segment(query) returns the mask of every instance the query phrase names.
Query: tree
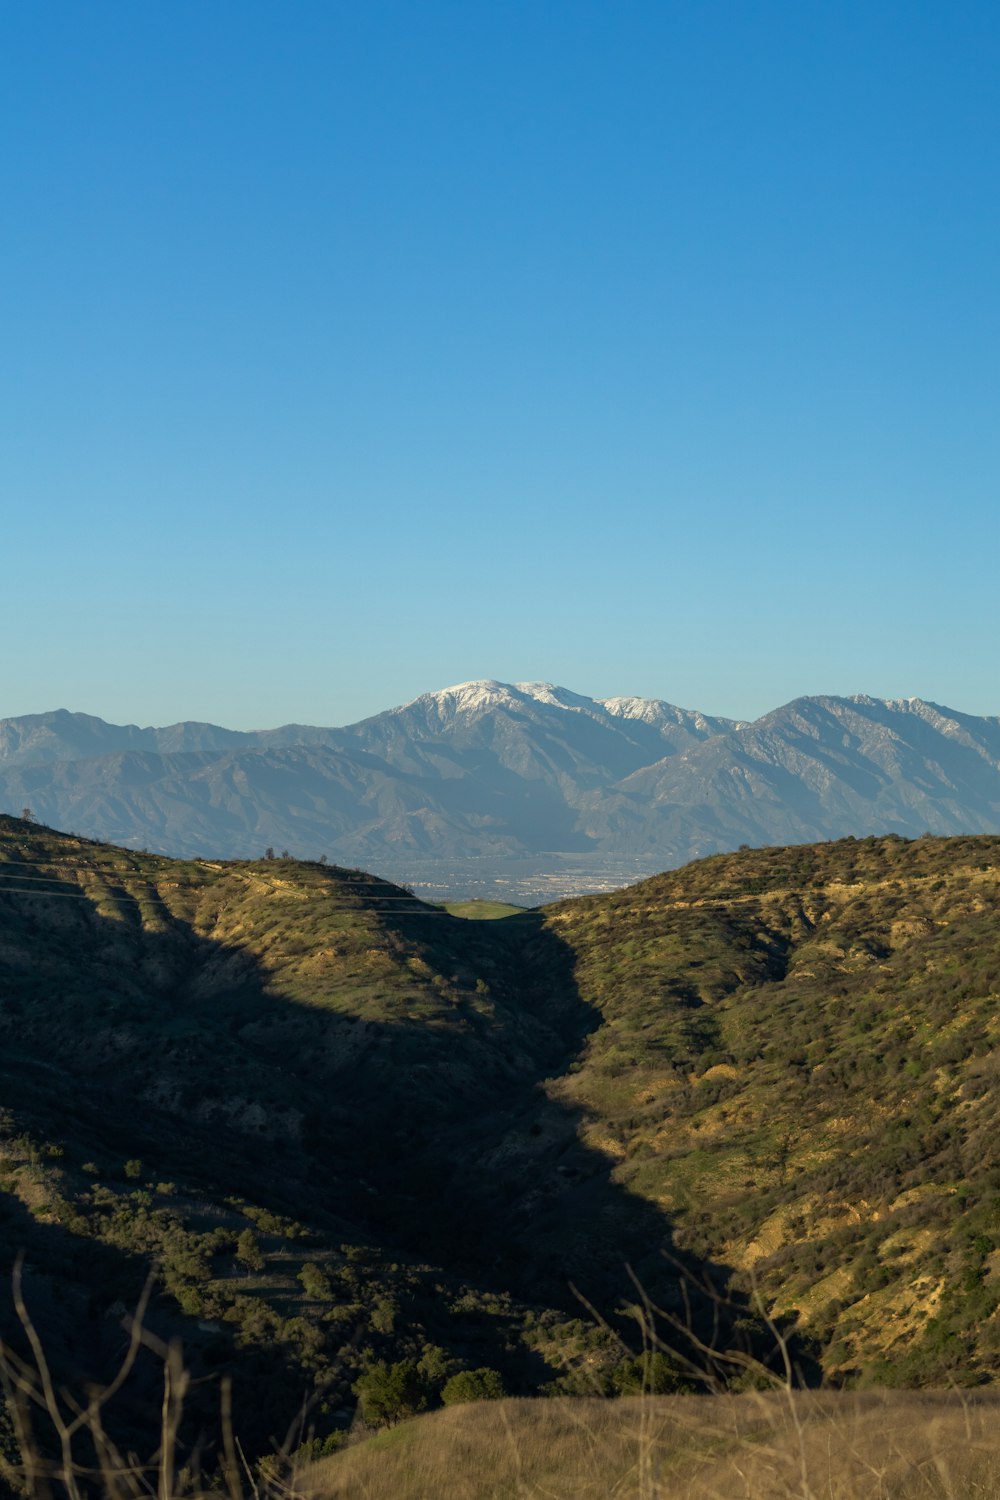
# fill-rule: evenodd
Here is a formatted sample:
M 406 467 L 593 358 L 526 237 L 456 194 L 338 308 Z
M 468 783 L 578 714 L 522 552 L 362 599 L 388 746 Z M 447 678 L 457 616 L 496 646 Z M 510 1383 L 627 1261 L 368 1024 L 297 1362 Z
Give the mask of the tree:
M 262 1270 L 264 1262 L 256 1237 L 250 1229 L 245 1229 L 240 1234 L 237 1241 L 236 1254 L 237 1260 L 245 1266 L 248 1272 Z
M 447 1405 L 502 1398 L 505 1394 L 501 1374 L 494 1369 L 487 1367 L 480 1367 L 474 1370 L 463 1370 L 451 1377 L 444 1386 L 441 1395 L 442 1402 Z
M 352 1388 L 358 1397 L 364 1422 L 372 1426 L 391 1425 L 424 1409 L 427 1403 L 428 1391 L 415 1360 L 408 1359 L 391 1364 L 383 1360 L 376 1361 L 361 1375 Z
M 691 1389 L 672 1360 L 663 1352 L 646 1350 L 637 1358 L 626 1361 L 613 1372 L 612 1383 L 617 1394 L 667 1394 L 687 1391 Z
M 429 1384 L 434 1387 L 441 1387 L 454 1370 L 456 1362 L 448 1356 L 444 1349 L 435 1345 L 425 1345 L 418 1362 L 418 1370 Z
M 303 1287 L 306 1296 L 313 1301 L 328 1301 L 332 1299 L 333 1291 L 328 1275 L 317 1263 L 309 1261 L 305 1263 L 298 1274 L 298 1278 Z
M 396 1316 L 399 1310 L 395 1299 L 388 1295 L 380 1295 L 375 1298 L 370 1318 L 371 1327 L 378 1332 L 387 1335 L 393 1332 Z
M 28 822 L 34 822 L 34 815 L 32 809 L 28 806 L 23 807 L 20 815 L 22 820 Z

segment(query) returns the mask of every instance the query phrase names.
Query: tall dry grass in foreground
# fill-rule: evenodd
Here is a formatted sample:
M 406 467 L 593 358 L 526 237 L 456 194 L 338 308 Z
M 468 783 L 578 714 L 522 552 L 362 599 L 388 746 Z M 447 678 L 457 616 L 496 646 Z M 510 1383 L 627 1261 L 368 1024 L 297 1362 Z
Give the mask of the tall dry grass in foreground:
M 957 1394 L 768 1392 L 723 1396 L 691 1396 L 510 1400 L 446 1409 L 395 1427 L 298 1475 L 298 1483 L 313 1500 L 637 1500 L 976 1500 L 1000 1497 L 1000 1398 L 964 1398 Z
M 304 1434 L 299 1423 L 268 1463 L 250 1467 L 233 1427 L 229 1381 L 220 1382 L 220 1452 L 211 1452 L 213 1481 L 204 1482 L 201 1449 L 182 1451 L 179 1438 L 190 1381 L 179 1342 L 163 1343 L 143 1324 L 153 1284 L 148 1281 L 134 1316 L 122 1319 L 127 1342 L 115 1377 L 103 1387 L 89 1387 L 82 1395 L 58 1386 L 24 1299 L 22 1285 L 23 1257 L 19 1257 L 13 1272 L 13 1303 L 26 1340 L 27 1356 L 0 1340 L 0 1387 L 14 1430 L 19 1459 L 13 1461 L 0 1450 L 0 1495 L 36 1500 L 207 1500 L 211 1496 L 223 1500 L 288 1500 L 295 1467 L 290 1455 Z M 105 1414 L 130 1380 L 142 1351 L 152 1353 L 162 1366 L 158 1443 L 146 1459 L 120 1446 L 109 1433 Z
M 221 1389 L 221 1453 L 214 1454 L 212 1479 L 203 1478 L 196 1453 L 180 1457 L 178 1440 L 188 1382 L 179 1346 L 160 1344 L 142 1325 L 146 1299 L 126 1325 L 130 1337 L 119 1370 L 109 1385 L 80 1397 L 57 1387 L 22 1296 L 19 1265 L 14 1275 L 14 1298 L 30 1355 L 25 1358 L 0 1341 L 0 1382 L 14 1423 L 21 1460 L 0 1459 L 0 1490 L 31 1500 L 330 1500 L 769 1500 L 1000 1500 L 1000 1394 L 905 1392 L 835 1393 L 780 1389 L 731 1395 L 508 1399 L 446 1408 L 382 1430 L 319 1464 L 297 1465 L 294 1455 L 306 1418 L 264 1465 L 250 1466 L 235 1434 L 225 1384 Z M 141 1350 L 152 1351 L 163 1364 L 159 1442 L 146 1460 L 119 1449 L 107 1433 L 105 1412 L 127 1382 Z

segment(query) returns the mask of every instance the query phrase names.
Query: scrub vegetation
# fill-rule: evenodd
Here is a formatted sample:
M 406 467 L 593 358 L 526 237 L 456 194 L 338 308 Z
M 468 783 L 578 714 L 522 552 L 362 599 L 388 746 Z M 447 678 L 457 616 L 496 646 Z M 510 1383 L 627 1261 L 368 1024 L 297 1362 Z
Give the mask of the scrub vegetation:
M 372 1453 L 400 1453 L 436 1433 L 483 1455 L 510 1422 L 555 1453 L 574 1421 L 632 1452 L 630 1401 L 666 1422 L 712 1425 L 760 1400 L 753 1387 L 813 1386 L 873 1432 L 881 1400 L 913 1413 L 927 1397 L 879 1395 L 880 1387 L 960 1388 L 940 1431 L 980 1418 L 1000 1368 L 1000 1144 L 992 1101 L 998 1058 L 1000 838 L 886 838 L 720 855 L 616 893 L 472 922 L 361 872 L 288 860 L 171 862 L 0 818 L 0 1270 L 24 1252 L 23 1299 L 58 1382 L 75 1393 L 113 1381 L 130 1316 L 151 1276 L 143 1347 L 105 1422 L 120 1452 L 152 1453 L 157 1445 L 164 1352 L 181 1340 L 189 1385 L 175 1440 L 181 1469 L 196 1451 L 207 1476 L 226 1467 L 220 1399 L 226 1389 L 247 1470 L 265 1483 L 276 1445 L 299 1464 L 330 1454 L 329 1494 Z M 0 1331 L 15 1361 L 33 1356 L 25 1326 L 5 1298 Z M 16 1460 L 16 1421 L 0 1412 L 0 1452 Z M 42 1452 L 59 1447 L 43 1414 L 32 1429 Z M 808 1407 L 812 1433 L 835 1418 L 823 1405 Z M 372 1428 L 388 1435 L 337 1451 Z

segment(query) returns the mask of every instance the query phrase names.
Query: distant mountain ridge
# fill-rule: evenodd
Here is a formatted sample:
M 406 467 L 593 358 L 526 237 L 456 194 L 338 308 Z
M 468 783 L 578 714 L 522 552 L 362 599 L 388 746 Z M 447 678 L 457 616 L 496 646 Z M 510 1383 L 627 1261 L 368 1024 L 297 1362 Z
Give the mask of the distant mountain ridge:
M 884 700 L 865 695 L 802 697 L 750 723 L 701 714 L 658 700 L 629 697 L 593 699 L 550 683 L 479 681 L 449 687 L 343 728 L 288 725 L 264 731 L 235 731 L 200 722 L 141 728 L 62 710 L 0 721 L 0 805 L 90 835 L 170 854 L 251 858 L 268 846 L 377 869 L 394 878 L 418 881 L 449 862 L 473 862 L 485 871 L 505 859 L 525 864 L 571 858 L 579 869 L 623 860 L 641 874 L 747 844 L 810 842 L 847 835 L 1000 832 L 1000 718 L 966 715 L 920 699 Z

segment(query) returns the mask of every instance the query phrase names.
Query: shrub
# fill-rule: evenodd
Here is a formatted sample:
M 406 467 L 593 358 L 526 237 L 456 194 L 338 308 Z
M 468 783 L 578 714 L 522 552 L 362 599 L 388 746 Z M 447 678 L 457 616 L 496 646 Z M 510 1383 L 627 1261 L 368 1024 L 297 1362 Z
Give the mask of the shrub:
M 298 1279 L 302 1285 L 306 1296 L 313 1301 L 328 1301 L 332 1299 L 333 1291 L 329 1278 L 324 1270 L 314 1262 L 306 1262 L 298 1274 Z
M 441 1400 L 447 1405 L 502 1398 L 505 1394 L 501 1376 L 496 1370 L 488 1367 L 481 1367 L 474 1370 L 466 1370 L 460 1371 L 446 1382 L 441 1393 Z
M 382 1295 L 375 1298 L 370 1319 L 372 1328 L 378 1332 L 387 1335 L 391 1334 L 394 1329 L 398 1307 L 395 1301 L 391 1296 Z
M 352 1388 L 359 1399 L 363 1420 L 371 1426 L 391 1425 L 424 1409 L 427 1403 L 427 1389 L 415 1360 L 408 1359 L 388 1365 L 383 1359 L 374 1363 L 361 1375 Z
M 418 1370 L 431 1386 L 439 1387 L 446 1381 L 456 1362 L 450 1359 L 444 1349 L 435 1345 L 425 1345 L 418 1362 Z
M 679 1372 L 667 1355 L 661 1352 L 646 1351 L 637 1358 L 626 1361 L 613 1372 L 612 1383 L 617 1394 L 624 1395 L 637 1393 L 656 1394 L 667 1394 L 689 1390 L 690 1386 L 681 1376 Z
M 244 1265 L 248 1271 L 258 1271 L 263 1268 L 264 1262 L 256 1237 L 251 1230 L 247 1229 L 240 1233 L 237 1242 L 236 1257 L 240 1263 Z

